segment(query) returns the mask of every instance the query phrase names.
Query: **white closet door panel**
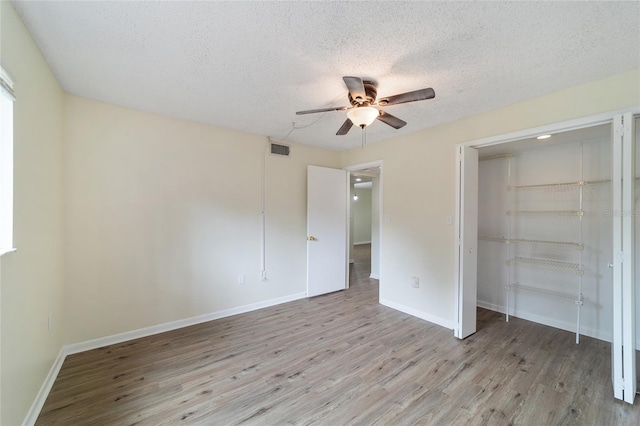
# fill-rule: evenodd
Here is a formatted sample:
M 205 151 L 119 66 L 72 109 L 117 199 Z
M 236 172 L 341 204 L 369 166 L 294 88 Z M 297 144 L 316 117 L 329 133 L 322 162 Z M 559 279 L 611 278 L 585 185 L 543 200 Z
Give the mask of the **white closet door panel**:
M 613 277 L 613 315 L 612 367 L 613 375 L 614 397 L 630 403 L 634 402 L 636 387 L 635 338 L 635 285 L 633 277 L 635 259 L 633 255 L 634 243 L 634 224 L 635 196 L 634 192 L 635 176 L 635 143 L 632 113 L 614 116 L 612 152 L 612 187 L 613 245 L 612 261 Z
M 457 255 L 458 315 L 455 336 L 462 339 L 476 332 L 477 282 L 477 253 L 478 231 L 478 150 L 468 147 L 459 147 L 458 158 L 458 177 L 457 202 L 458 206 L 457 213 L 458 218 L 457 225 L 458 250 Z

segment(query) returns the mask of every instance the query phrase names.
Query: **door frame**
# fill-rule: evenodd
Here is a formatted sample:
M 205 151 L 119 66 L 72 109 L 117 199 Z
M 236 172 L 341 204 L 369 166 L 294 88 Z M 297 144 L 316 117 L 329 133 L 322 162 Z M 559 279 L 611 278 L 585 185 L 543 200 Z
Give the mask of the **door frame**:
M 374 167 L 379 167 L 380 172 L 378 186 L 378 212 L 379 216 L 378 225 L 379 244 L 378 255 L 378 275 L 379 285 L 381 289 L 383 278 L 382 264 L 383 228 L 384 217 L 383 212 L 383 160 L 377 160 L 369 162 L 356 164 L 344 167 L 343 170 L 347 171 L 347 179 L 350 180 L 351 172 Z M 351 201 L 350 203 L 351 192 L 348 190 L 347 214 L 347 218 L 351 218 Z M 347 238 L 347 248 L 346 267 L 349 268 L 349 238 Z M 351 231 L 350 226 L 350 220 L 347 221 L 347 236 L 349 236 Z M 347 272 L 347 288 L 349 288 L 350 284 L 349 274 Z M 350 187 L 350 181 L 347 185 Z
M 455 147 L 458 151 L 462 146 L 469 147 L 478 148 L 508 143 L 523 139 L 534 137 L 542 134 L 555 133 L 560 133 L 568 131 L 591 127 L 603 124 L 611 124 L 613 129 L 614 120 L 615 116 L 626 113 L 631 113 L 632 117 L 637 117 L 640 113 L 640 106 L 630 107 L 595 115 L 578 118 L 514 132 L 471 141 L 459 144 Z M 456 260 L 455 264 L 456 272 L 456 283 L 455 281 L 456 288 L 462 288 L 465 283 L 460 281 L 457 272 L 460 266 L 459 261 L 458 252 L 457 234 L 454 245 L 456 250 Z M 464 312 L 460 312 L 456 319 L 455 329 L 460 329 Z M 457 293 L 455 303 L 454 312 L 458 312 L 458 308 L 461 302 L 460 297 L 460 292 Z M 619 393 L 615 392 L 616 382 L 620 381 L 616 377 L 612 377 L 614 384 L 614 393 L 618 399 Z M 456 209 L 456 222 L 458 223 L 460 219 L 460 210 Z M 615 369 L 615 361 L 612 356 L 612 373 Z M 458 186 L 459 184 L 459 176 L 456 176 Z M 463 192 L 459 197 L 465 197 Z M 614 312 L 618 309 L 614 305 Z M 633 358 L 633 362 L 635 365 L 635 358 Z

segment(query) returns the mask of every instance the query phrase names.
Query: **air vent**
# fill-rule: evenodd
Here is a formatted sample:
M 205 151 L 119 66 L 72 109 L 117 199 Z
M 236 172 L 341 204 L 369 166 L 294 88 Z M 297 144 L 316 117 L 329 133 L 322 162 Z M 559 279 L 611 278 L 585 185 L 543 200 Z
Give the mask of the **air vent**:
M 290 146 L 288 145 L 274 143 L 270 143 L 270 152 L 272 155 L 276 155 L 281 156 L 290 157 Z

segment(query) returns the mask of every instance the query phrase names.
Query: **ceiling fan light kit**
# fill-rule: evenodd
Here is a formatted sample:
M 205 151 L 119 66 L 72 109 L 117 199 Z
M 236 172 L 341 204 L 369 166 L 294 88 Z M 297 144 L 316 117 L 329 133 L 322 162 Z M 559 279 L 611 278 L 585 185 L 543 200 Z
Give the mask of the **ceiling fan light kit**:
M 347 118 L 336 134 L 337 135 L 346 135 L 354 124 L 364 129 L 367 126 L 371 125 L 376 119 L 396 129 L 403 127 L 408 123 L 382 110 L 373 107 L 374 105 L 383 106 L 389 106 L 398 104 L 430 99 L 435 98 L 435 93 L 432 88 L 428 88 L 382 98 L 376 102 L 377 92 L 377 85 L 374 81 L 368 80 L 364 80 L 360 77 L 344 76 L 343 80 L 349 91 L 348 97 L 352 107 L 334 107 L 319 109 L 300 111 L 296 112 L 297 115 L 334 111 L 342 111 L 347 110 Z
M 379 110 L 372 107 L 367 106 L 363 107 L 359 107 L 350 109 L 347 114 L 348 119 L 355 125 L 363 128 L 368 125 L 372 124 L 379 115 Z

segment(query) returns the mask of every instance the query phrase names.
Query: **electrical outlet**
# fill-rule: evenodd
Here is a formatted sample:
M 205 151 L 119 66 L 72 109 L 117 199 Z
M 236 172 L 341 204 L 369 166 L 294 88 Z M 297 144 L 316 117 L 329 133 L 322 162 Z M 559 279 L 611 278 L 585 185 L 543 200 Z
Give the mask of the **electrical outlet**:
M 243 274 L 239 274 L 238 277 L 238 284 L 242 284 L 241 285 L 245 284 L 245 275 Z
M 414 288 L 419 288 L 419 277 L 414 276 L 412 277 L 411 278 L 411 286 Z

